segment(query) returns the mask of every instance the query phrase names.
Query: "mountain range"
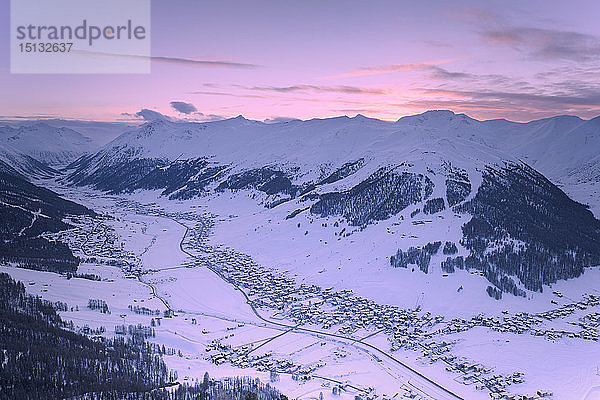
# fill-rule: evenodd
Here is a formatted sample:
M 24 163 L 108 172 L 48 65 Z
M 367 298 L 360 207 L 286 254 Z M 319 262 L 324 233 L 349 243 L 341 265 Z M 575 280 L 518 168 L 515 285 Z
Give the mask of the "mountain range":
M 73 161 L 85 153 L 90 152 L 95 148 L 94 143 L 89 137 L 85 136 L 74 130 L 63 127 L 55 127 L 42 122 L 37 122 L 39 123 L 23 125 L 17 127 L 5 126 L 0 126 L 0 144 L 5 150 L 1 152 L 4 153 L 10 150 L 18 151 L 51 167 L 58 167 L 63 166 Z
M 600 179 L 600 117 L 585 121 L 575 116 L 560 116 L 522 124 L 503 120 L 480 121 L 448 111 L 431 111 L 389 122 L 362 116 L 290 121 L 271 124 L 239 118 L 203 123 L 170 121 L 162 118 L 128 130 L 93 153 L 88 150 L 91 144 L 69 129 L 38 127 L 4 129 L 4 142 L 51 168 L 81 155 L 61 172 L 63 184 L 92 187 L 110 193 L 130 193 L 150 189 L 171 200 L 212 199 L 236 209 L 231 196 L 245 196 L 263 210 L 251 223 L 278 220 L 286 233 L 317 220 L 323 226 L 336 226 L 335 239 L 342 252 L 353 253 L 356 241 L 385 241 L 386 254 L 372 255 L 387 259 L 390 268 L 419 268 L 425 273 L 451 273 L 459 269 L 478 270 L 490 283 L 490 295 L 499 298 L 504 291 L 523 297 L 530 291 L 538 291 L 558 280 L 579 277 L 587 267 L 600 265 L 600 223 L 592 213 L 600 211 L 597 190 Z M 71 144 L 58 147 L 41 141 L 37 147 L 28 138 L 49 134 Z M 411 235 L 375 236 L 375 227 L 385 225 Z M 411 234 L 425 228 L 427 234 Z

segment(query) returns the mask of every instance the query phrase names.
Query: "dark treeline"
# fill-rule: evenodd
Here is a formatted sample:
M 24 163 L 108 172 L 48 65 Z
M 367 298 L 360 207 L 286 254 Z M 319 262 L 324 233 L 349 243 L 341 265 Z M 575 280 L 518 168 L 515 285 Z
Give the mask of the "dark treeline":
M 446 201 L 455 213 L 470 214 L 471 218 L 462 228 L 462 237 L 459 243 L 470 252 L 467 256 L 451 257 L 459 252 L 455 243 L 445 242 L 442 254 L 449 256 L 441 264 L 442 272 L 451 273 L 458 269 L 477 269 L 494 287 L 487 290 L 491 297 L 500 298 L 499 291 L 526 297 L 526 290 L 542 291 L 544 285 L 549 285 L 561 279 L 567 279 L 580 276 L 586 267 L 600 264 L 600 221 L 596 220 L 587 207 L 574 201 L 542 175 L 525 164 L 506 163 L 503 167 L 487 167 L 483 174 L 483 180 L 474 197 L 468 199 L 472 187 L 465 173 L 453 173 L 452 178 L 447 180 Z M 348 191 L 332 198 L 332 193 L 325 194 L 310 210 L 324 215 L 341 214 L 355 224 L 365 223 L 376 218 L 392 198 L 391 194 L 374 190 L 382 181 L 373 181 L 373 176 Z M 404 251 L 400 249 L 389 259 L 393 267 L 406 267 L 410 264 L 417 265 L 423 272 L 428 273 L 431 257 L 438 249 L 427 248 L 431 243 L 422 248 L 412 247 Z M 443 198 L 435 198 L 424 202 L 423 213 L 429 214 L 441 211 L 445 206 Z M 372 186 L 355 194 L 358 188 L 367 185 L 367 181 Z M 403 202 L 422 200 L 408 196 Z M 377 205 L 377 210 L 370 210 L 369 201 Z M 385 185 L 389 193 L 392 187 Z M 395 190 L 395 194 L 401 194 L 401 190 Z M 420 211 L 415 210 L 411 217 Z
M 160 356 L 152 353 L 149 345 L 141 341 L 118 339 L 103 341 L 94 341 L 82 335 L 63 329 L 65 325 L 52 304 L 27 294 L 23 284 L 12 280 L 9 275 L 2 273 L 0 277 L 0 345 L 3 351 L 0 355 L 0 397 L 14 399 L 33 399 L 66 398 L 92 392 L 118 393 L 145 392 L 169 383 L 169 373 Z
M 569 279 L 581 275 L 586 267 L 600 264 L 600 223 L 585 206 L 574 201 L 544 177 L 526 165 L 508 164 L 504 169 L 488 168 L 484 173 L 482 183 L 473 199 L 456 207 L 454 211 L 471 213 L 472 218 L 463 228 L 463 238 L 460 243 L 472 252 L 465 262 L 465 267 L 480 269 L 496 287 L 506 292 L 525 295 L 508 276 L 516 277 L 529 290 L 542 291 L 543 285 L 549 285 L 560 279 Z
M 87 168 L 87 162 L 93 159 L 93 155 L 82 157 L 78 160 L 70 165 L 71 168 L 75 168 L 75 171 L 68 176 L 64 178 L 65 182 L 81 186 L 91 185 L 97 189 L 113 193 L 119 193 L 124 192 L 135 185 L 141 179 L 156 168 L 162 168 L 166 166 L 166 162 L 161 160 L 149 159 L 144 158 L 121 162 L 110 167 L 100 168 L 90 174 Z
M 244 171 L 230 176 L 215 189 L 218 191 L 222 191 L 226 189 L 234 190 L 249 189 L 255 189 L 263 192 L 269 195 L 279 194 L 285 194 L 294 198 L 302 189 L 302 187 L 293 185 L 289 177 L 284 172 L 266 167 Z
M 99 299 L 89 299 L 88 301 L 88 305 L 87 307 L 92 310 L 100 310 L 101 313 L 110 313 L 109 307 L 108 306 L 105 300 Z
M 446 179 L 446 196 L 448 204 L 451 207 L 465 200 L 471 191 L 471 185 L 468 179 L 468 175 L 464 174 L 464 175 L 454 179 Z
M 246 377 L 225 378 L 221 380 L 211 380 L 206 373 L 204 380 L 193 384 L 182 384 L 169 390 L 161 389 L 157 389 L 152 391 L 139 393 L 120 393 L 116 392 L 108 393 L 91 393 L 83 395 L 70 397 L 69 400 L 288 400 L 287 397 L 268 384 L 264 384 L 257 379 Z
M 390 257 L 390 263 L 393 268 L 407 268 L 409 264 L 417 265 L 424 273 L 428 273 L 431 259 L 431 256 L 437 254 L 442 242 L 439 241 L 427 243 L 423 248 L 411 247 L 405 251 L 398 249 L 396 254 Z
M 357 171 L 361 169 L 365 163 L 365 158 L 361 158 L 355 161 L 351 161 L 344 164 L 339 168 L 323 179 L 318 182 L 317 185 L 328 184 L 336 182 L 349 176 L 353 174 Z
M 79 261 L 72 253 L 66 244 L 56 241 L 52 241 L 40 236 L 44 233 L 54 233 L 71 227 L 62 220 L 67 215 L 93 214 L 93 212 L 81 205 L 64 199 L 51 191 L 28 182 L 24 177 L 0 161 L 0 262 L 14 263 L 25 268 L 48 270 L 63 273 L 76 271 Z
M 432 214 L 436 213 L 445 209 L 445 204 L 444 199 L 440 198 L 435 198 L 433 199 L 427 200 L 423 208 L 423 213 L 426 214 Z
M 218 381 L 210 380 L 207 374 L 201 383 L 197 382 L 192 385 L 178 385 L 176 373 L 168 370 L 161 356 L 160 346 L 152 345 L 135 335 L 127 340 L 123 338 L 94 340 L 64 328 L 71 325 L 64 322 L 56 311 L 66 305 L 51 303 L 27 294 L 23 283 L 14 281 L 8 274 L 0 273 L 0 399 L 23 400 L 61 399 L 84 400 L 194 400 L 222 399 L 241 400 L 273 400 L 286 399 L 279 392 L 255 379 L 237 378 Z M 166 389 L 177 384 L 177 388 Z
M 31 238 L 15 236 L 10 236 L 10 239 L 0 239 L 0 262 L 11 263 L 23 268 L 61 273 L 75 273 L 79 264 L 79 259 L 75 257 L 70 249 L 66 244 L 59 241 L 50 241 L 42 237 Z
M 380 220 L 384 220 L 396 214 L 412 204 L 417 204 L 427 199 L 432 194 L 434 185 L 432 181 L 424 175 L 407 172 L 398 172 L 396 167 L 390 169 L 382 168 L 371 175 L 365 180 L 345 192 L 331 192 L 320 195 L 320 200 L 311 206 L 310 212 L 324 216 L 336 215 L 345 217 L 350 224 L 361 226 Z
M 208 185 L 220 178 L 222 172 L 228 167 L 210 163 L 206 158 L 199 158 L 198 159 L 182 160 L 175 161 L 164 167 L 157 167 L 137 181 L 128 186 L 125 191 L 132 191 L 138 189 L 148 189 L 152 190 L 163 189 L 161 194 L 167 196 L 171 199 L 188 199 L 203 193 Z
M 446 241 L 443 248 L 443 254 L 448 255 L 456 254 L 458 251 L 456 244 L 452 242 Z

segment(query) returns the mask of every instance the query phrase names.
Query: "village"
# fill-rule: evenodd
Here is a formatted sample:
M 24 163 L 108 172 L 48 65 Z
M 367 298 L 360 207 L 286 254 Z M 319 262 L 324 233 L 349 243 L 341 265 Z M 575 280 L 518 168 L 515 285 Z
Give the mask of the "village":
M 477 315 L 469 319 L 447 319 L 419 308 L 405 309 L 390 305 L 382 305 L 354 294 L 352 290 L 336 290 L 297 282 L 283 273 L 257 264 L 248 256 L 228 247 L 211 245 L 208 240 L 214 216 L 192 212 L 178 213 L 167 213 L 154 204 L 144 205 L 122 200 L 119 205 L 121 209 L 140 214 L 169 218 L 184 224 L 189 230 L 182 244 L 186 251 L 195 256 L 183 265 L 188 268 L 209 268 L 249 297 L 251 306 L 271 320 L 333 333 L 360 343 L 373 335 L 386 335 L 389 346 L 385 351 L 409 350 L 417 353 L 417 357 L 430 363 L 443 362 L 446 370 L 456 375 L 456 380 L 463 384 L 489 391 L 491 398 L 512 400 L 550 397 L 551 393 L 542 389 L 530 395 L 512 394 L 506 388 L 525 382 L 526 377 L 520 370 L 503 376 L 476 361 L 452 354 L 456 334 L 478 327 L 484 327 L 497 332 L 524 334 L 543 337 L 547 340 L 576 339 L 598 341 L 600 328 L 600 313 L 596 312 L 583 315 L 575 320 L 565 322 L 571 329 L 546 328 L 546 322 L 562 320 L 600 305 L 600 296 L 587 294 L 581 299 L 541 313 L 531 314 L 522 312 L 511 314 L 507 311 L 500 317 Z M 135 278 L 153 272 L 144 268 L 139 258 L 124 248 L 124 241 L 111 226 L 113 217 L 83 216 L 71 220 L 74 228 L 54 236 L 69 244 L 84 261 L 121 267 L 127 277 Z M 310 380 L 322 365 L 317 359 L 312 365 L 297 365 L 278 354 L 256 352 L 253 346 L 231 346 L 224 338 L 207 343 L 206 350 L 208 359 L 215 364 L 229 363 L 234 366 L 292 375 L 295 380 Z M 419 394 L 408 387 L 401 393 L 404 398 L 419 398 Z M 373 398 L 374 394 L 368 391 L 362 394 L 365 399 Z M 343 385 L 333 385 L 332 392 L 343 390 Z M 555 292 L 556 299 L 562 299 L 562 293 Z

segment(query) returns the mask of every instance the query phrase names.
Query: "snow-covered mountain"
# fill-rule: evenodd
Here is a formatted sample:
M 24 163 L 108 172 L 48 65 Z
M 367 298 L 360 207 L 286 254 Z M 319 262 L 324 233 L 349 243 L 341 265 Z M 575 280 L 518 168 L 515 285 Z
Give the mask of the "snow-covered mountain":
M 591 150 L 600 140 L 598 119 L 587 121 L 574 117 L 560 117 L 523 124 L 500 120 L 482 122 L 447 111 L 431 111 L 389 122 L 359 116 L 266 124 L 241 117 L 210 123 L 188 123 L 157 120 L 123 134 L 92 155 L 86 156 L 71 165 L 72 172 L 66 179 L 74 185 L 89 185 L 108 191 L 159 190 L 171 199 L 188 199 L 199 196 L 218 201 L 236 211 L 233 199 L 242 193 L 264 208 L 259 216 L 248 219 L 248 230 L 266 221 L 278 220 L 280 234 L 285 234 L 318 220 L 323 227 L 335 226 L 332 235 L 340 254 L 354 252 L 364 242 L 377 242 L 378 249 L 372 258 L 388 258 L 391 267 L 416 266 L 427 274 L 437 267 L 448 273 L 458 269 L 474 269 L 480 271 L 496 289 L 524 296 L 527 290 L 538 291 L 557 280 L 579 276 L 587 266 L 600 265 L 600 223 L 586 207 L 572 200 L 545 176 L 567 185 L 578 170 L 588 179 L 595 179 L 581 169 L 588 163 L 598 166 L 596 154 Z M 381 235 L 383 226 L 400 231 L 402 235 Z M 298 241 L 288 245 L 301 246 Z
M 59 174 L 58 171 L 23 153 L 15 149 L 8 145 L 0 144 L 0 160 L 11 167 L 25 177 L 29 179 L 41 179 L 53 177 Z
M 0 145 L 8 146 L 51 167 L 60 167 L 66 165 L 84 154 L 95 150 L 95 145 L 91 139 L 71 129 L 62 127 L 58 128 L 54 127 L 42 122 L 24 125 L 18 127 L 6 126 L 0 127 Z
M 54 233 L 71 227 L 62 220 L 68 215 L 94 214 L 82 205 L 64 199 L 54 192 L 31 183 L 15 169 L 0 159 L 0 261 L 6 263 L 14 263 L 30 268 L 63 272 L 75 272 L 79 262 L 66 244 L 59 241 L 51 241 L 41 235 L 50 231 Z

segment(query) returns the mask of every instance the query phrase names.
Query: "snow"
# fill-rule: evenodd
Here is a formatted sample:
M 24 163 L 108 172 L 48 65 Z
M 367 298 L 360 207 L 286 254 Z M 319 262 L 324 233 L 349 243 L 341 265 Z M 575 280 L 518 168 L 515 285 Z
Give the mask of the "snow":
M 298 182 L 314 181 L 325 171 L 334 169 L 345 163 L 364 157 L 368 164 L 364 171 L 373 171 L 385 164 L 419 161 L 425 151 L 439 154 L 438 162 L 447 161 L 455 167 L 470 170 L 505 160 L 512 161 L 523 160 L 557 183 L 578 200 L 592 200 L 595 208 L 597 202 L 580 195 L 577 185 L 586 178 L 598 182 L 597 173 L 576 172 L 583 166 L 598 161 L 597 150 L 600 146 L 600 118 L 585 120 L 570 116 L 561 116 L 524 123 L 517 123 L 504 120 L 479 121 L 464 115 L 442 110 L 402 118 L 395 122 L 387 122 L 361 116 L 291 121 L 268 124 L 239 117 L 219 121 L 203 123 L 157 120 L 129 130 L 104 146 L 97 154 L 94 167 L 109 166 L 133 156 L 140 158 L 171 160 L 207 157 L 213 162 L 234 167 L 232 172 L 271 165 L 277 166 L 285 171 L 298 167 L 294 174 Z
M 206 370 L 213 377 L 250 374 L 268 382 L 268 374 L 249 368 L 241 369 L 227 364 L 215 365 L 206 360 L 205 347 L 215 338 L 235 346 L 268 339 L 280 334 L 283 330 L 269 326 L 252 314 L 243 296 L 209 270 L 201 267 L 186 268 L 189 258 L 178 246 L 186 231 L 183 226 L 168 218 L 133 213 L 116 205 L 117 197 L 100 196 L 69 189 L 71 193 L 87 200 L 86 204 L 115 216 L 110 222 L 129 250 L 140 256 L 145 273 L 138 280 L 126 278 L 119 268 L 84 263 L 78 272 L 98 274 L 105 280 L 99 282 L 76 278 L 69 280 L 56 274 L 15 268 L 0 268 L 26 284 L 28 291 L 52 301 L 66 301 L 69 306 L 78 306 L 80 311 L 62 313 L 64 319 L 94 328 L 105 326 L 111 335 L 115 325 L 141 323 L 147 326 L 151 317 L 132 313 L 127 306 L 136 305 L 164 311 L 166 306 L 151 292 L 150 283 L 177 313 L 173 318 L 163 318 L 153 341 L 181 351 L 183 356 L 166 356 L 168 366 L 176 369 L 181 378 L 200 379 Z M 145 192 L 128 196 L 136 201 L 153 202 L 170 211 L 194 210 L 199 213 L 209 210 L 215 214 L 217 222 L 210 240 L 214 244 L 230 245 L 251 255 L 261 264 L 296 275 L 297 282 L 353 289 L 356 294 L 384 304 L 394 304 L 412 308 L 418 303 L 425 310 L 451 317 L 468 318 L 483 311 L 487 315 L 501 315 L 502 310 L 535 312 L 550 309 L 551 290 L 530 299 L 508 297 L 500 302 L 492 300 L 482 291 L 487 283 L 482 277 L 461 270 L 444 278 L 439 270 L 425 276 L 420 270 L 390 269 L 388 260 L 375 260 L 371 255 L 383 252 L 359 242 L 353 246 L 333 239 L 332 220 L 325 229 L 318 218 L 311 225 L 306 215 L 301 214 L 289 223 L 276 219 L 255 233 L 252 227 L 257 221 L 266 222 L 261 214 L 264 210 L 244 193 L 184 202 L 173 202 L 156 197 L 157 193 Z M 554 399 L 570 399 L 573 392 L 580 398 L 600 383 L 595 372 L 594 342 L 564 339 L 554 343 L 538 337 L 494 332 L 480 327 L 449 336 L 447 340 L 458 340 L 454 351 L 460 355 L 494 367 L 499 372 L 513 373 L 515 368 L 526 371 L 525 392 L 547 387 L 556 393 Z M 262 346 L 261 350 L 303 365 L 321 361 L 326 364 L 314 374 L 323 377 L 300 383 L 283 374 L 274 385 L 291 397 L 331 396 L 330 379 L 349 382 L 360 387 L 374 386 L 379 394 L 393 395 L 399 391 L 398 382 L 406 381 L 406 372 L 383 359 L 342 341 L 295 332 L 289 332 Z M 490 398 L 486 393 L 454 381 L 456 374 L 445 371 L 443 364 L 429 362 L 413 352 L 401 350 L 393 356 L 470 400 Z M 552 288 L 575 298 L 596 289 L 600 278 L 600 269 L 591 269 L 580 279 L 559 282 Z M 379 242 L 377 238 L 388 235 L 387 228 L 399 230 L 404 226 L 391 223 L 374 225 L 361 232 Z M 107 315 L 86 308 L 89 298 L 105 299 L 112 313 Z M 410 243 L 410 234 L 426 236 L 430 225 L 413 226 L 402 242 Z M 385 334 L 376 334 L 365 341 L 382 348 L 388 347 Z M 303 217 L 300 231 L 308 224 L 315 233 L 306 236 L 296 232 L 296 218 Z M 349 399 L 358 393 L 351 390 L 341 396 Z M 556 377 L 556 366 L 560 366 L 560 379 Z M 455 289 L 460 285 L 465 288 L 459 294 Z M 234 209 L 238 217 L 228 217 Z
M 359 230 L 337 217 L 322 218 L 305 211 L 288 220 L 289 213 L 311 204 L 294 199 L 268 210 L 260 203 L 269 200 L 264 193 L 246 190 L 216 193 L 186 201 L 169 201 L 156 190 L 110 197 L 87 189 L 55 188 L 92 209 L 115 217 L 106 221 L 121 240 L 125 250 L 135 255 L 141 272 L 136 279 L 128 279 L 122 270 L 110 266 L 84 263 L 78 271 L 102 276 L 101 282 L 75 278 L 69 280 L 56 274 L 5 267 L 0 268 L 25 283 L 28 291 L 53 301 L 65 301 L 81 310 L 61 314 L 81 326 L 106 326 L 108 334 L 116 324 L 149 324 L 150 317 L 132 313 L 127 306 L 139 305 L 164 312 L 169 306 L 177 315 L 163 319 L 152 340 L 181 351 L 183 356 L 168 356 L 165 361 L 183 377 L 202 379 L 205 370 L 212 376 L 253 375 L 267 381 L 269 375 L 254 368 L 238 368 L 228 363 L 217 365 L 208 362 L 206 348 L 214 339 L 236 346 L 265 341 L 260 350 L 305 366 L 324 362 L 309 382 L 298 382 L 283 374 L 275 385 L 292 398 L 317 397 L 321 391 L 331 399 L 331 380 L 348 381 L 361 388 L 373 386 L 378 394 L 394 395 L 411 378 L 406 369 L 378 355 L 363 344 L 299 329 L 286 329 L 257 317 L 240 291 L 182 250 L 181 243 L 193 221 L 140 213 L 117 204 L 124 199 L 152 205 L 172 213 L 189 211 L 213 216 L 214 225 L 207 240 L 210 246 L 233 249 L 250 256 L 257 263 L 302 283 L 340 291 L 345 289 L 377 303 L 422 310 L 449 319 L 468 319 L 479 314 L 499 318 L 506 314 L 543 312 L 582 298 L 586 293 L 598 293 L 600 268 L 587 269 L 581 278 L 558 282 L 541 293 L 529 293 L 527 298 L 505 295 L 501 302 L 490 298 L 484 291 L 489 282 L 479 275 L 463 269 L 446 275 L 438 267 L 443 255 L 433 257 L 429 275 L 416 268 L 391 268 L 389 259 L 396 251 L 438 240 L 456 242 L 460 255 L 467 255 L 459 242 L 467 215 L 457 216 L 449 208 L 433 215 L 409 216 L 419 205 L 411 205 L 397 215 Z M 429 174 L 436 185 L 432 197 L 443 197 L 448 168 L 465 170 L 473 187 L 470 197 L 477 191 L 484 166 L 523 159 L 557 183 L 578 200 L 591 202 L 594 213 L 599 214 L 598 178 L 591 172 L 599 171 L 600 119 L 585 121 L 575 117 L 559 117 L 522 124 L 502 120 L 479 121 L 447 111 L 434 111 L 388 123 L 360 116 L 267 124 L 238 117 L 211 123 L 156 121 L 131 129 L 103 147 L 88 168 L 110 167 L 131 157 L 173 160 L 202 157 L 230 167 L 232 172 L 271 165 L 294 174 L 295 184 L 317 180 L 345 163 L 365 158 L 365 166 L 349 177 L 316 189 L 322 192 L 349 189 L 384 165 L 405 163 L 399 170 Z M 455 341 L 453 353 L 492 367 L 495 372 L 509 374 L 519 370 L 525 371 L 525 382 L 514 390 L 531 393 L 546 388 L 555 393 L 554 399 L 597 398 L 600 392 L 596 342 L 565 337 L 553 341 L 531 335 L 498 332 L 478 326 L 463 332 L 444 335 L 442 340 Z M 457 373 L 445 371 L 443 362 L 431 363 L 417 351 L 399 350 L 393 356 L 467 399 L 489 399 L 488 393 L 460 383 Z M 387 334 L 364 330 L 365 343 L 389 350 Z M 86 308 L 88 298 L 105 299 L 111 311 L 109 316 Z M 572 326 L 584 313 L 579 311 L 567 319 L 544 323 L 558 330 Z M 275 322 L 276 309 L 263 315 Z M 341 396 L 349 399 L 359 392 L 351 390 Z M 560 299 L 552 291 L 564 293 Z M 338 235 L 345 228 L 348 236 Z
M 64 166 L 84 154 L 93 151 L 95 147 L 91 139 L 71 129 L 62 127 L 56 128 L 42 122 L 24 125 L 15 128 L 8 126 L 4 126 L 0 127 L 0 144 L 9 146 L 49 166 Z

